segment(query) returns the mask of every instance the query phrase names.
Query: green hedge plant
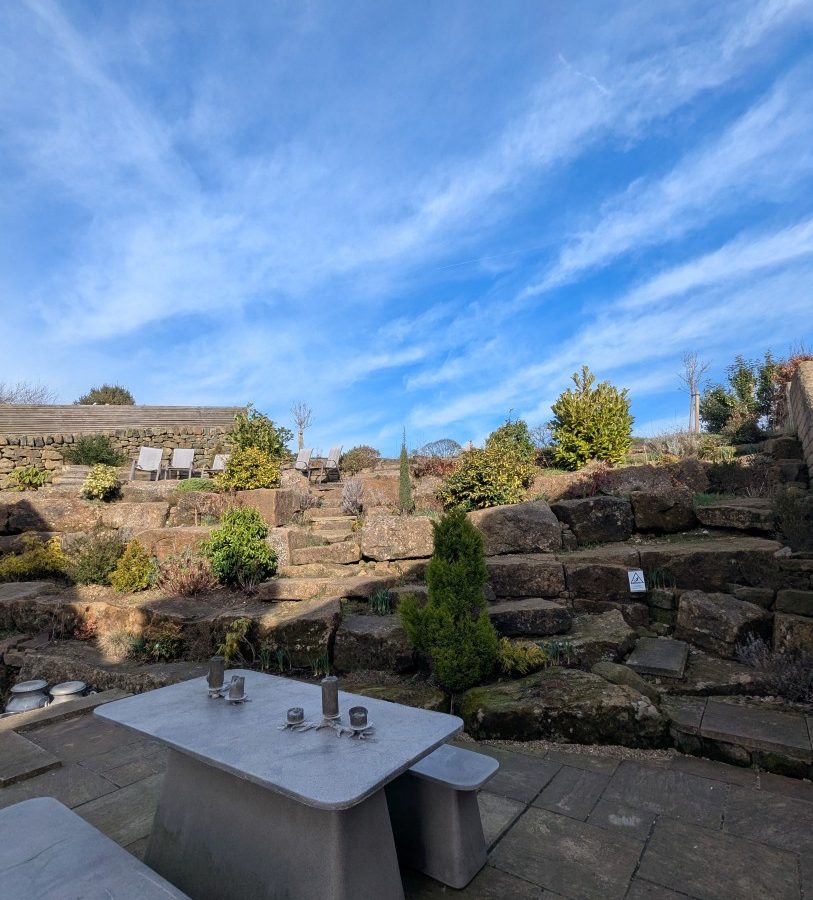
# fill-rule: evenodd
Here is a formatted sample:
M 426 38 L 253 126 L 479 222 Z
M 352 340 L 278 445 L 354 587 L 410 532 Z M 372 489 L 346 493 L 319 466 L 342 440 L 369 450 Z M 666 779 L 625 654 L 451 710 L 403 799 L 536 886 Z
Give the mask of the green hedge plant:
M 286 445 L 294 437 L 290 430 L 281 426 L 276 426 L 271 419 L 253 408 L 252 404 L 248 404 L 245 412 L 238 413 L 235 417 L 233 425 L 229 433 L 228 438 L 232 451 L 254 448 L 263 452 L 278 462 L 291 456 Z
M 273 457 L 267 452 L 256 447 L 247 447 L 233 450 L 228 459 L 224 470 L 216 475 L 214 480 L 215 488 L 229 490 L 246 490 L 277 487 L 280 481 L 280 468 L 279 459 Z
M 62 451 L 64 460 L 79 465 L 89 465 L 102 464 L 110 466 L 122 466 L 126 461 L 126 456 L 113 447 L 109 437 L 105 435 L 98 434 L 81 437 L 72 444 L 66 446 Z
M 156 564 L 154 559 L 137 540 L 132 540 L 127 545 L 117 562 L 115 569 L 110 573 L 109 580 L 116 591 L 122 593 L 132 593 L 148 589 L 154 582 L 156 575 Z
M 118 469 L 113 466 L 98 464 L 93 466 L 83 483 L 82 490 L 82 496 L 87 499 L 109 502 L 118 496 L 120 488 Z
M 623 460 L 631 445 L 633 418 L 630 414 L 630 403 L 626 389 L 620 391 L 607 381 L 595 385 L 595 377 L 585 365 L 580 372 L 571 376 L 575 386 L 563 392 L 551 408 L 554 414 L 552 425 L 555 461 L 569 470 L 576 470 L 593 460 L 617 464 Z
M 367 445 L 361 445 L 352 448 L 340 456 L 340 469 L 343 474 L 354 475 L 363 469 L 374 467 L 381 456 L 380 452 L 376 449 Z
M 428 593 L 426 604 L 421 606 L 420 600 L 413 595 L 402 598 L 398 611 L 408 637 L 415 647 L 429 658 L 433 674 L 439 685 L 450 694 L 459 693 L 483 681 L 493 673 L 498 659 L 498 638 L 488 615 L 484 586 L 488 576 L 484 558 L 482 537 L 462 509 L 445 514 L 439 522 L 433 522 L 434 552 L 427 569 L 426 578 Z
M 111 575 L 116 568 L 125 548 L 116 531 L 97 528 L 86 534 L 76 538 L 66 546 L 65 553 L 67 560 L 67 571 L 71 579 L 78 584 L 109 584 Z
M 268 534 L 268 527 L 258 511 L 250 507 L 237 507 L 227 511 L 222 517 L 220 527 L 214 530 L 209 541 L 202 545 L 202 553 L 210 561 L 213 572 L 221 583 L 242 588 L 250 587 L 274 575 L 276 571 L 276 553 L 265 541 Z

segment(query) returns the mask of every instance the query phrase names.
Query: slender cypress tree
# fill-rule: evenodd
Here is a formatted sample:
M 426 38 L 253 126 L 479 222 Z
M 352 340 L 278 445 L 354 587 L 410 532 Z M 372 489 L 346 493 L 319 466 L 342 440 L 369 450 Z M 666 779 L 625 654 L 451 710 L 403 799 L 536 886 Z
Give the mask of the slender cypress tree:
M 400 456 L 399 491 L 399 509 L 402 514 L 407 514 L 413 511 L 414 506 L 410 476 L 408 455 L 406 445 L 405 429 L 404 431 Z

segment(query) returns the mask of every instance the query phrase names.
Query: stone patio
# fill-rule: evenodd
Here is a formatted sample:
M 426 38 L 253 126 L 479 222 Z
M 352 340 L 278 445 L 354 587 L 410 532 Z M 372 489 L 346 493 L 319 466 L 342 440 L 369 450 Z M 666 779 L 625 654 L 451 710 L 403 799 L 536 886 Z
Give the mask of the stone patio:
M 482 900 L 519 900 L 560 897 L 575 900 L 644 900 L 648 898 L 714 900 L 751 900 L 755 898 L 806 900 L 813 898 L 813 784 L 678 754 L 645 760 L 624 758 L 610 749 L 604 755 L 570 749 L 542 750 L 529 743 L 500 746 L 464 744 L 498 759 L 502 768 L 480 797 L 490 862 L 467 889 L 459 893 L 405 870 L 406 898 L 426 900 L 452 896 Z M 164 770 L 166 754 L 158 744 L 93 717 L 90 709 L 64 719 L 54 707 L 42 723 L 26 713 L 17 718 L 0 722 L 0 808 L 34 796 L 54 796 L 135 855 L 143 855 Z

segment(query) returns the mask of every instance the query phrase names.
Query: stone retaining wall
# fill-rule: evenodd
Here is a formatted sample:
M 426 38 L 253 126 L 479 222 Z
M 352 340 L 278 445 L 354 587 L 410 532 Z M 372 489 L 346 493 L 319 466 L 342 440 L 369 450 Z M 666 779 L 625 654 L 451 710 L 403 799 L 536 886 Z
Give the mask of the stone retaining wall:
M 164 456 L 168 460 L 172 448 L 193 448 L 197 451 L 195 457 L 195 466 L 211 462 L 215 453 L 224 451 L 228 428 L 221 426 L 209 427 L 184 425 L 155 428 L 127 429 L 107 432 L 113 446 L 125 454 L 128 459 L 135 459 L 141 446 L 161 447 L 165 451 Z M 44 433 L 24 435 L 0 435 L 0 489 L 10 486 L 9 473 L 18 467 L 33 465 L 47 469 L 52 472 L 57 472 L 63 467 L 63 450 L 81 437 L 82 433 Z
M 795 429 L 802 444 L 806 461 L 809 468 L 813 473 L 813 361 L 806 361 L 799 364 L 789 386 L 789 402 L 792 424 Z

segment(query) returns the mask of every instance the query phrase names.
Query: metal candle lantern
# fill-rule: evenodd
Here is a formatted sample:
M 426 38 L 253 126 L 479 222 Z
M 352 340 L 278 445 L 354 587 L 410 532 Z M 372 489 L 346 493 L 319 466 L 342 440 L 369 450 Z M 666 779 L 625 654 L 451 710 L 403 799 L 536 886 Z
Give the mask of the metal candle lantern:
M 293 707 L 288 709 L 287 714 L 287 722 L 290 724 L 299 724 L 304 722 L 304 709 L 301 707 Z
M 244 684 L 245 686 L 245 677 L 234 675 L 231 680 L 228 697 L 229 700 L 243 700 L 245 693 Z
M 368 721 L 368 712 L 366 707 L 360 706 L 350 708 L 349 715 L 350 725 L 353 727 L 363 727 L 367 725 Z
M 224 683 L 225 661 L 223 656 L 215 656 L 210 659 L 207 680 L 210 692 L 218 691 L 222 688 Z
M 338 680 L 336 676 L 327 676 L 321 681 L 322 701 L 322 711 L 324 719 L 335 719 L 339 717 L 338 684 Z

